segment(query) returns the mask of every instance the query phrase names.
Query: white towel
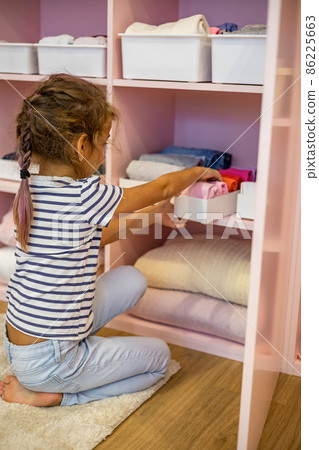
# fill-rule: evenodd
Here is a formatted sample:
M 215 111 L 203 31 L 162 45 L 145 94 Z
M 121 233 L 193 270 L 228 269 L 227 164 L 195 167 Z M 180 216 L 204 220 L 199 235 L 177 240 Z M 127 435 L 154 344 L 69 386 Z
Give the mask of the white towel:
M 74 38 L 73 36 L 66 34 L 62 34 L 64 35 L 52 36 L 45 37 L 41 39 L 40 38 L 39 44 L 56 45 L 68 45 L 73 44 Z
M 155 162 L 135 160 L 132 160 L 126 169 L 127 176 L 131 179 L 143 181 L 151 181 L 166 173 L 169 173 L 179 171 L 185 169 L 185 167 L 183 167 L 171 164 Z
M 170 35 L 193 34 L 209 34 L 210 32 L 209 24 L 204 16 L 200 14 L 181 19 L 176 22 L 172 22 L 163 24 L 158 26 L 155 26 L 139 22 L 136 22 L 132 24 L 126 29 L 125 34 L 149 34 L 164 35 L 168 34 Z
M 107 45 L 107 38 L 106 38 L 103 36 L 98 36 L 96 37 L 80 37 L 75 39 L 73 43 L 73 45 Z

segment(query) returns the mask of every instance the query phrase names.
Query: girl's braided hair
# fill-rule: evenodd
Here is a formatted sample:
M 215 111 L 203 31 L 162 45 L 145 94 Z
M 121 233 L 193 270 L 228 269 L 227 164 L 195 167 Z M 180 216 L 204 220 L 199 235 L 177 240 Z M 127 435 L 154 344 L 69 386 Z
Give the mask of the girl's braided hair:
M 80 78 L 63 74 L 57 74 L 49 77 L 49 79 L 40 84 L 34 93 L 24 100 L 22 110 L 18 115 L 16 133 L 18 143 L 19 163 L 21 169 L 26 170 L 30 167 L 32 154 L 37 154 L 49 161 L 57 161 L 72 166 L 81 178 L 78 155 L 73 146 L 82 134 L 87 135 L 90 145 L 94 147 L 99 136 L 105 124 L 109 124 L 119 116 L 115 108 L 107 102 L 105 93 L 99 87 Z M 28 178 L 23 178 L 13 204 L 14 221 L 17 229 L 16 235 L 22 249 L 26 251 L 33 215 L 33 207 Z

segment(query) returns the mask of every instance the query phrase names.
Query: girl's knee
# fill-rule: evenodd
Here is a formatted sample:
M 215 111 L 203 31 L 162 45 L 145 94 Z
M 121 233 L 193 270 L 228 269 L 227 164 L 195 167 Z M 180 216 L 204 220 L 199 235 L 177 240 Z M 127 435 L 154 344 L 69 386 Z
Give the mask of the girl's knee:
M 157 350 L 160 355 L 161 366 L 160 370 L 165 374 L 170 363 L 171 359 L 171 353 L 169 347 L 166 342 L 165 343 L 162 339 L 154 338 L 154 341 L 157 348 Z
M 143 296 L 148 286 L 146 277 L 134 266 L 121 266 L 120 268 L 122 273 L 121 273 L 123 281 L 128 287 L 131 291 L 133 293 L 139 298 Z

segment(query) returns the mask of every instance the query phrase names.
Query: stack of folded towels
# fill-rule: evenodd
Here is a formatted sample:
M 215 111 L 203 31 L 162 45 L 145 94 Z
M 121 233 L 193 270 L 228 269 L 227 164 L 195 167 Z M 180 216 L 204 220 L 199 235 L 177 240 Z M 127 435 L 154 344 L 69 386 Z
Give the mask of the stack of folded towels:
M 149 287 L 144 295 L 129 313 L 144 319 L 201 332 L 227 339 L 243 344 L 245 339 L 250 267 L 251 241 L 233 238 L 223 239 L 216 237 L 209 239 L 203 234 L 193 236 L 193 239 L 185 239 L 182 235 L 167 241 L 160 247 L 150 250 L 136 261 L 135 265 L 147 278 Z
M 95 45 L 93 46 L 99 45 L 103 45 L 103 46 L 107 45 L 107 40 L 106 36 L 82 37 L 76 38 L 72 36 L 67 34 L 62 34 L 64 35 L 50 36 L 40 39 L 39 44 L 44 45 Z

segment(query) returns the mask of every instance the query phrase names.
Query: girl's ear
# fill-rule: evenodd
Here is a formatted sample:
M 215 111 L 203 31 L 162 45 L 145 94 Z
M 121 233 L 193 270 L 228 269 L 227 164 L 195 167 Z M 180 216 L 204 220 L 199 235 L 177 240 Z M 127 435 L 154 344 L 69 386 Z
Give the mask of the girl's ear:
M 79 160 L 82 161 L 84 156 L 85 159 L 86 158 L 90 150 L 90 146 L 88 137 L 86 134 L 82 134 L 78 140 L 75 147 L 78 153 Z

